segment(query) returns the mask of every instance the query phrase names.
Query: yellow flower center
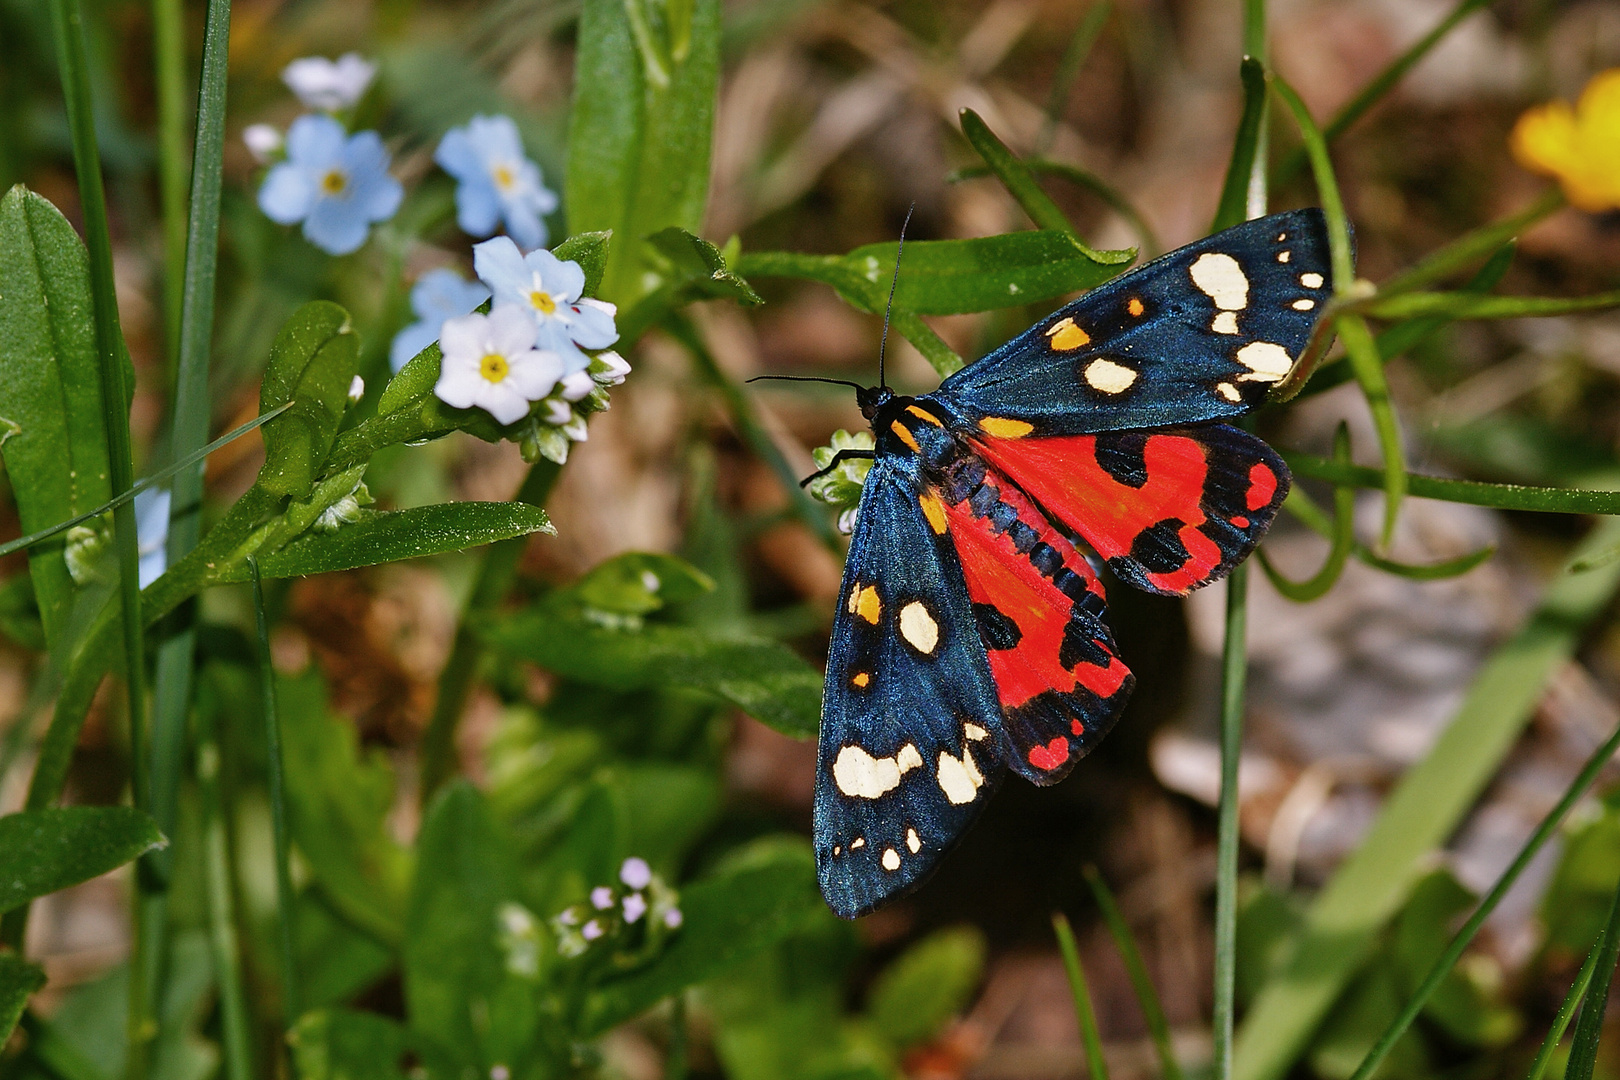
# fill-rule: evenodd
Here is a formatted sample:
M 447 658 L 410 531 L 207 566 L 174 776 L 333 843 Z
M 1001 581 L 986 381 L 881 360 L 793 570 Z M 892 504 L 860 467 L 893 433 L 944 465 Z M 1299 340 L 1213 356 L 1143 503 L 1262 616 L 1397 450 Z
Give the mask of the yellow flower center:
M 547 315 L 551 315 L 555 312 L 557 305 L 555 301 L 549 293 L 539 290 L 535 290 L 530 293 L 530 299 L 534 308 Z
M 480 364 L 480 374 L 488 381 L 492 383 L 500 383 L 506 378 L 510 370 L 509 365 L 505 357 L 497 353 L 489 353 L 482 358 Z
M 341 170 L 332 169 L 323 176 L 321 182 L 321 187 L 326 194 L 334 196 L 342 194 L 347 189 L 347 177 Z
M 515 183 L 515 176 L 511 168 L 506 165 L 502 164 L 494 167 L 492 174 L 496 186 L 503 190 L 510 189 Z

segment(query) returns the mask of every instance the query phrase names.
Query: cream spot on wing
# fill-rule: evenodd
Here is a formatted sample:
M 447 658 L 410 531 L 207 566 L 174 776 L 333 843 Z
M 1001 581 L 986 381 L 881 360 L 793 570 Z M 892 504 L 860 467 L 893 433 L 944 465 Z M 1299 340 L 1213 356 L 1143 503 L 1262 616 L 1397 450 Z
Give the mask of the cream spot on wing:
M 906 838 L 906 844 L 908 848 L 913 854 L 917 854 L 920 850 L 921 846 L 920 836 L 915 828 L 908 828 Z
M 850 847 L 851 850 L 857 850 L 865 846 L 866 842 L 864 837 L 857 837 L 851 842 Z
M 1241 403 L 1242 399 L 1241 394 L 1234 384 L 1227 382 L 1222 382 L 1217 385 L 1217 390 L 1220 395 L 1234 404 Z
M 964 728 L 965 736 L 970 740 L 977 741 L 981 741 L 987 738 L 988 733 L 985 729 L 978 725 L 970 723 L 965 723 Z
M 1246 307 L 1249 284 L 1238 261 L 1230 255 L 1216 252 L 1209 252 L 1200 256 L 1190 267 L 1190 274 L 1195 285 L 1212 298 L 1219 309 L 1237 311 Z
M 905 641 L 922 654 L 931 655 L 937 646 L 939 638 L 939 626 L 922 602 L 914 600 L 905 605 L 900 611 L 899 620 L 899 631 Z
M 1236 313 L 1232 311 L 1221 311 L 1215 316 L 1210 329 L 1216 333 L 1234 335 L 1239 332 Z
M 970 749 L 964 747 L 962 757 L 958 759 L 943 751 L 939 755 L 936 775 L 940 787 L 950 802 L 957 806 L 972 802 L 976 797 L 978 788 L 984 783 L 984 779 L 972 757 Z
M 1287 251 L 1283 251 L 1277 254 L 1277 262 L 1287 264 L 1291 258 L 1291 252 Z
M 902 777 L 908 770 L 922 766 L 922 759 L 914 745 L 909 743 L 894 757 L 877 758 L 861 747 L 852 744 L 842 747 L 833 765 L 833 776 L 838 789 L 846 796 L 869 799 L 877 799 L 898 787 Z
M 891 872 L 897 871 L 901 865 L 901 860 L 897 851 L 893 848 L 888 848 L 883 853 L 881 857 L 881 863 L 884 869 Z
M 1279 233 L 1275 240 L 1278 242 L 1282 242 L 1286 240 L 1287 236 L 1286 232 L 1282 232 L 1284 233 Z
M 1292 302 L 1291 306 L 1294 310 L 1301 311 L 1311 311 L 1316 305 L 1316 301 L 1306 298 Z
M 1237 377 L 1239 381 L 1278 381 L 1287 375 L 1292 366 L 1292 359 L 1282 346 L 1268 342 L 1253 342 L 1238 349 L 1235 359 L 1251 370 Z
M 832 853 L 835 857 L 840 855 L 842 853 L 842 849 L 841 845 L 835 845 L 833 849 L 832 848 Z
M 1300 280 L 1301 284 L 1306 287 L 1315 289 L 1323 286 L 1325 280 L 1322 274 L 1312 272 L 1308 272 L 1301 275 Z
M 1084 370 L 1083 375 L 1088 385 L 1101 392 L 1112 394 L 1122 393 L 1134 383 L 1137 377 L 1137 372 L 1130 368 L 1106 358 L 1100 358 L 1090 362 Z

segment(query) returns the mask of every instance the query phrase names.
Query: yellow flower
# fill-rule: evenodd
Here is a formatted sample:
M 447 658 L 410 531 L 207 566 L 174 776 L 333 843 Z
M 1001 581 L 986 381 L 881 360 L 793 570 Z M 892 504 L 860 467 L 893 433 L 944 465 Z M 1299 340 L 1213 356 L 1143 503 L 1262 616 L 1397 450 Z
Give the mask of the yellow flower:
M 1620 208 L 1620 67 L 1599 74 L 1590 81 L 1574 107 L 1560 100 L 1526 111 L 1516 124 L 1509 141 L 1513 154 L 1525 168 L 1558 178 L 1568 202 L 1587 212 L 1598 213 Z

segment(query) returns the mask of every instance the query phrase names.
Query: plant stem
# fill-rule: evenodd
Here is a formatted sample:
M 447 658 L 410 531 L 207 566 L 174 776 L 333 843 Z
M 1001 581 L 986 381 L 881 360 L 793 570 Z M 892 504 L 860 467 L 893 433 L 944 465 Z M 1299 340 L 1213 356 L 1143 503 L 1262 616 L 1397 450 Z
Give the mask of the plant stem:
M 440 674 L 434 709 L 420 746 L 420 805 L 425 808 L 439 788 L 458 771 L 454 737 L 484 655 L 484 646 L 475 629 L 502 602 L 515 579 L 517 568 L 527 543 L 527 537 L 493 543 L 483 555 L 471 594 L 456 630 L 450 655 Z M 560 473 L 560 466 L 543 459 L 531 468 L 514 499 L 543 507 Z
M 1236 888 L 1240 835 L 1238 787 L 1246 682 L 1246 621 L 1247 563 L 1239 563 L 1228 578 L 1224 644 L 1222 658 L 1222 690 L 1220 723 L 1221 769 L 1217 846 L 1216 910 L 1214 931 L 1215 971 L 1213 1014 L 1214 1057 L 1212 1073 L 1217 1080 L 1231 1077 L 1235 1002 L 1236 928 Z
M 257 560 L 250 555 L 246 560 L 251 574 L 261 685 L 261 697 L 264 716 L 268 790 L 270 799 L 276 866 L 278 922 L 283 1004 L 282 1031 L 290 1030 L 301 1014 L 301 1003 L 295 962 L 293 912 L 294 897 L 290 871 L 290 839 L 288 834 L 284 774 L 279 717 L 262 586 Z
M 1593 945 L 1586 959 L 1562 1002 L 1525 1080 L 1541 1080 L 1553 1054 L 1559 1046 L 1577 1007 L 1585 994 L 1598 961 L 1602 943 L 1601 932 L 1600 937 Z
M 152 0 L 154 68 L 158 122 L 158 154 L 160 199 L 164 242 L 164 328 L 172 360 L 177 360 L 182 314 L 182 279 L 185 265 L 186 221 L 185 53 L 183 0 Z
M 1577 1020 L 1564 1080 L 1590 1080 L 1603 1027 L 1610 988 L 1620 950 L 1620 882 L 1618 882 L 1605 928 L 1594 950 L 1596 958 L 1588 988 Z
M 1088 986 L 1072 930 L 1066 917 L 1060 911 L 1052 916 L 1053 928 L 1058 941 L 1074 1003 L 1090 1080 L 1108 1080 L 1108 1072 Z
M 202 808 L 208 927 L 220 1007 L 225 1076 L 230 1080 L 253 1080 L 250 1022 L 242 980 L 240 948 L 237 934 L 233 893 L 229 836 L 220 789 L 221 756 L 213 718 L 199 718 L 197 744 L 197 781 Z
M 107 209 L 99 157 L 82 16 L 77 0 L 51 0 L 51 14 L 72 145 L 87 246 L 111 494 L 115 496 L 127 491 L 133 483 L 133 460 L 128 411 L 133 385 L 118 315 Z M 114 511 L 114 538 L 118 562 L 130 746 L 131 778 L 135 806 L 145 809 L 151 806 L 145 765 L 143 643 L 138 577 L 138 543 L 133 506 L 127 503 Z M 154 1030 L 147 993 L 145 936 L 138 918 L 132 927 L 126 1075 L 130 1080 L 145 1080 L 147 1044 Z

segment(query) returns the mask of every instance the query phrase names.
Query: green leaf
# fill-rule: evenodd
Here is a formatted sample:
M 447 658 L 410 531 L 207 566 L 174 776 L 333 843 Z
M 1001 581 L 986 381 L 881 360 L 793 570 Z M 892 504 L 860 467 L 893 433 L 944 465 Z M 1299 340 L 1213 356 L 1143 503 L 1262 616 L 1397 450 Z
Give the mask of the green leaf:
M 1620 491 L 1567 488 L 1555 488 L 1444 479 L 1420 474 L 1406 474 L 1407 490 L 1412 496 L 1502 509 L 1542 512 L 1606 515 L 1620 515 Z M 1300 477 L 1367 488 L 1381 488 L 1385 478 L 1380 470 L 1333 462 L 1311 455 L 1283 452 L 1282 456 L 1292 471 Z M 1582 557 L 1583 563 L 1596 554 L 1596 550 Z
M 585 275 L 583 295 L 595 297 L 598 293 L 607 265 L 612 231 L 577 232 L 552 249 L 552 254 L 560 260 L 577 262 Z
M 18 184 L 0 200 L 0 447 L 23 533 L 34 533 L 103 504 L 111 497 L 87 254 L 75 230 L 49 201 Z M 75 585 L 64 558 L 64 539 L 32 548 L 28 562 L 47 640 L 56 654 L 72 608 Z
M 534 533 L 555 533 L 543 509 L 519 502 L 460 502 L 385 512 L 358 511 L 358 520 L 329 531 L 310 531 L 259 561 L 264 578 L 305 576 L 451 552 Z M 247 567 L 238 565 L 216 579 L 221 582 L 247 581 Z
M 653 612 L 670 603 L 680 603 L 705 594 L 714 588 L 714 582 L 687 562 L 674 556 L 654 553 L 632 552 L 616 556 L 594 567 L 568 590 L 589 607 L 602 612 L 639 615 Z
M 492 645 L 565 677 L 619 691 L 663 686 L 692 688 L 715 694 L 777 730 L 797 738 L 810 738 L 819 726 L 821 675 L 793 652 L 777 642 L 746 636 L 717 636 L 695 628 L 601 620 L 565 603 L 550 603 L 497 623 L 485 632 Z
M 1411 292 L 1390 296 L 1378 296 L 1357 304 L 1357 308 L 1373 318 L 1391 320 L 1434 317 L 1455 320 L 1505 319 L 1560 316 L 1620 306 L 1620 289 L 1581 297 L 1481 296 L 1469 291 L 1445 292 Z
M 422 1054 L 456 1063 L 455 1075 L 470 1065 L 485 1077 L 493 1064 L 518 1062 L 538 1020 L 530 984 L 508 973 L 498 943 L 500 907 L 514 897 L 509 842 L 501 835 L 482 795 L 466 781 L 448 784 L 429 808 L 418 841 L 416 874 L 411 893 L 402 952 L 405 993 L 412 1031 L 423 1038 Z
M 826 911 L 816 883 L 813 859 L 806 845 L 795 844 L 792 848 L 779 847 L 763 858 L 743 861 L 682 889 L 680 905 L 685 921 L 666 949 L 652 965 L 599 986 L 587 997 L 581 1033 L 594 1035 L 635 1016 L 668 996 L 721 974 L 729 967 L 784 939 Z
M 665 264 L 662 268 L 663 284 L 640 300 L 618 321 L 622 344 L 636 341 L 649 326 L 661 322 L 674 309 L 696 300 L 711 299 L 728 299 L 745 306 L 758 306 L 764 302 L 745 279 L 730 270 L 725 255 L 711 243 L 681 228 L 671 227 L 653 234 L 648 240 Z
M 1100 1038 L 1089 988 L 1077 946 L 1067 917 L 1060 912 L 1054 912 L 1052 921 L 1074 1003 L 1089 1075 L 1094 1080 L 1108 1080 L 1109 1076 Z
M 1072 224 L 1051 199 L 1039 186 L 1028 169 L 989 128 L 978 114 L 971 109 L 963 109 L 960 114 L 960 122 L 964 135 L 991 171 L 1019 204 L 1039 229 L 1062 232 L 1074 236 L 1078 235 Z
M 674 225 L 695 233 L 701 226 L 708 188 L 710 151 L 720 56 L 720 0 L 660 4 L 647 0 L 585 0 L 580 14 L 564 203 L 570 232 L 610 231 L 621 240 L 610 248 L 600 291 L 603 298 L 626 307 L 650 289 L 643 275 L 654 268 L 644 238 Z
M 46 977 L 43 968 L 26 961 L 16 953 L 8 950 L 0 950 L 0 1046 L 3 1046 L 18 1022 L 30 997 L 45 985 Z
M 1556 576 L 1528 623 L 1491 657 L 1426 758 L 1403 776 L 1360 846 L 1338 869 L 1309 907 L 1300 942 L 1290 962 L 1264 985 L 1248 1012 L 1239 1033 L 1234 1076 L 1239 1080 L 1276 1080 L 1288 1071 L 1369 954 L 1380 930 L 1401 907 L 1422 872 L 1424 859 L 1450 835 L 1515 743 L 1541 697 L 1547 680 L 1568 661 L 1587 624 L 1605 610 L 1620 578 L 1620 566 L 1578 577 Z M 1572 560 L 1620 541 L 1620 521 L 1606 520 L 1586 538 Z
M 880 1035 L 902 1049 L 934 1038 L 968 1004 L 983 975 L 987 946 L 983 933 L 971 926 L 940 929 L 910 947 L 878 975 L 870 991 L 867 1010 L 873 1026 Z
M 278 331 L 261 384 L 261 412 L 292 402 L 292 408 L 261 428 L 267 458 L 258 478 L 260 487 L 277 494 L 301 497 L 309 492 L 326 462 L 346 408 L 348 392 L 357 371 L 359 343 L 346 310 L 328 301 L 312 301 L 299 308 Z
M 357 728 L 327 712 L 325 687 L 318 675 L 278 680 L 277 701 L 281 724 L 291 833 L 331 906 L 380 941 L 397 945 L 402 936 L 410 871 L 410 854 L 395 843 L 387 830 L 387 818 L 394 804 L 395 784 L 392 768 L 378 751 L 361 754 Z
M 409 1032 L 396 1021 L 378 1014 L 344 1009 L 307 1012 L 287 1035 L 296 1064 L 295 1074 L 304 1080 L 402 1080 L 407 1075 L 402 1060 L 412 1047 Z
M 149 816 L 130 807 L 69 807 L 25 811 L 0 817 L 0 912 L 8 911 L 33 899 L 96 877 L 167 843 Z
M 1240 74 L 1244 95 L 1244 104 L 1216 213 L 1210 228 L 1211 234 L 1234 226 L 1246 220 L 1249 189 L 1266 114 L 1266 74 L 1264 64 L 1254 57 L 1247 56 L 1241 61 Z
M 1093 251 L 1065 231 L 1032 231 L 961 240 L 913 241 L 905 245 L 904 262 L 895 293 L 895 306 L 920 314 L 935 315 L 977 312 L 1033 303 L 1092 288 L 1116 276 L 1134 260 L 1135 250 Z M 857 248 L 841 258 L 845 265 L 885 292 L 896 261 L 897 242 L 880 242 Z

